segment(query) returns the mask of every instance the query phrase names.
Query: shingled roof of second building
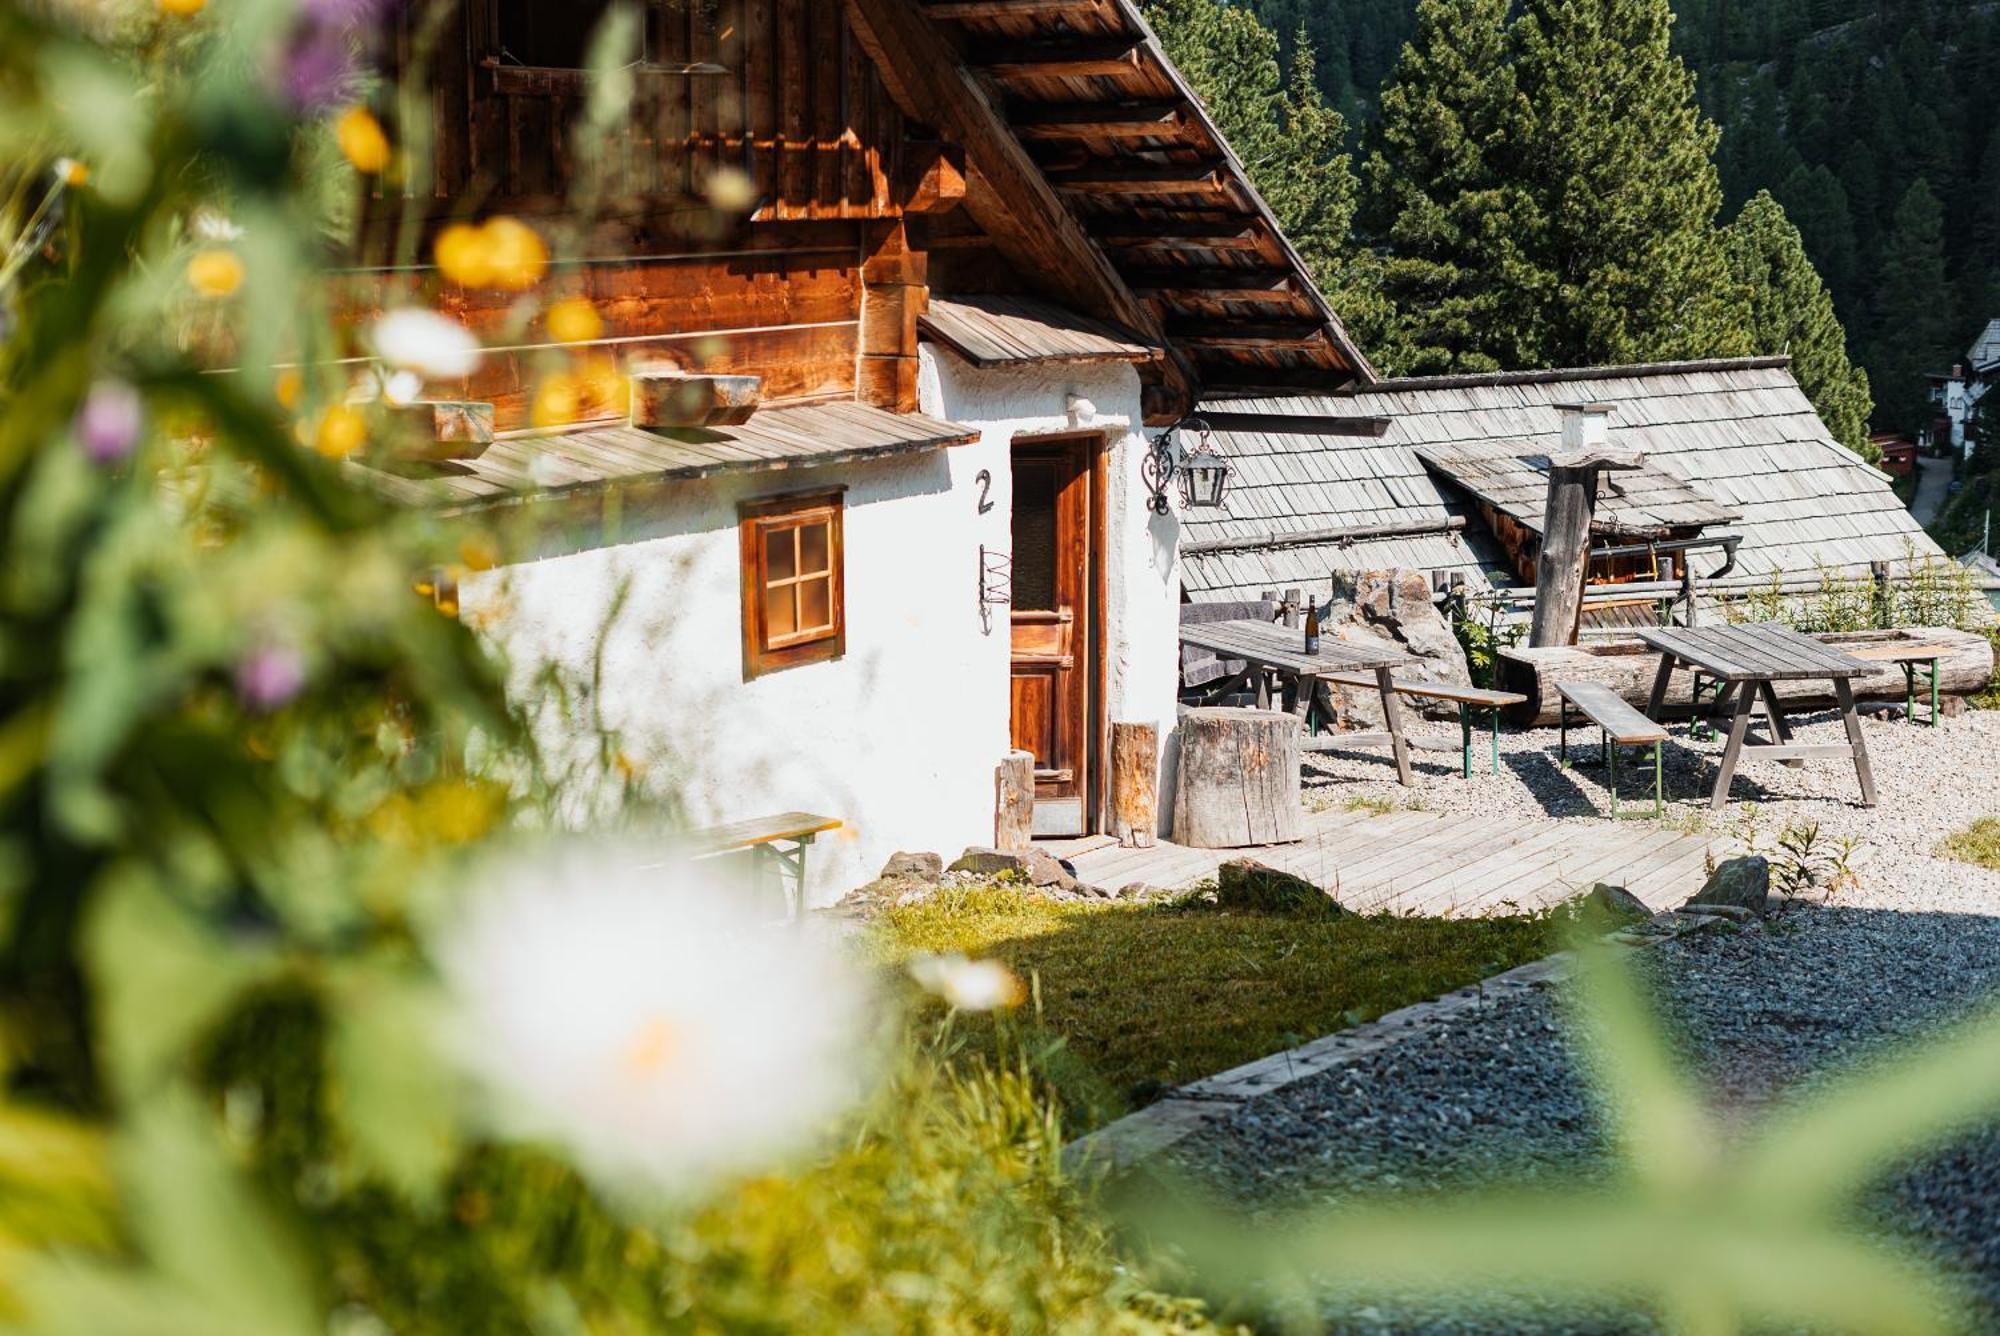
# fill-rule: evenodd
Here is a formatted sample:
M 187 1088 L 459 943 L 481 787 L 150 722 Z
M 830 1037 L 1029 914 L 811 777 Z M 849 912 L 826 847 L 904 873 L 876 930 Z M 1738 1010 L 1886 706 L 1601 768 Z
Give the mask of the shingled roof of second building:
M 1417 453 L 1426 446 L 1501 456 L 1558 440 L 1561 404 L 1594 401 L 1613 403 L 1611 443 L 1639 449 L 1650 463 L 1685 480 L 1741 518 L 1728 528 L 1743 535 L 1735 573 L 1750 576 L 1828 568 L 1854 574 L 1870 563 L 1939 555 L 1880 474 L 1834 442 L 1781 358 L 1388 380 L 1342 395 L 1210 402 L 1206 408 L 1233 415 L 1214 441 L 1234 467 L 1226 516 L 1186 514 L 1184 584 L 1196 600 L 1250 598 L 1262 590 L 1319 586 L 1331 570 L 1396 566 L 1464 572 L 1476 586 L 1515 581 L 1465 494 L 1430 473 Z M 1380 437 L 1286 429 L 1285 419 L 1388 417 L 1391 423 Z M 1429 532 L 1299 542 L 1284 537 L 1377 526 L 1425 527 Z

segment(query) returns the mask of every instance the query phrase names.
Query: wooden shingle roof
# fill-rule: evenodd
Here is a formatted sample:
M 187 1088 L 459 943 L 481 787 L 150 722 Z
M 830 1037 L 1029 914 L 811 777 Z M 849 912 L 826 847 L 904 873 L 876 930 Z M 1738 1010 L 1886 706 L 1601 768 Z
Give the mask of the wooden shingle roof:
M 1594 533 L 1631 539 L 1662 538 L 1676 528 L 1716 526 L 1738 518 L 1740 511 L 1724 507 L 1677 475 L 1648 461 L 1635 468 L 1608 472 L 1601 478 L 1592 527 Z M 1536 533 L 1541 532 L 1548 485 L 1549 455 L 1543 452 L 1452 446 L 1423 446 L 1415 454 L 1434 473 Z
M 1726 361 L 1389 380 L 1346 394 L 1211 403 L 1259 427 L 1216 432 L 1215 443 L 1234 467 L 1225 517 L 1194 511 L 1183 516 L 1185 541 L 1199 543 L 1266 534 L 1434 524 L 1431 532 L 1191 554 L 1183 561 L 1184 583 L 1197 599 L 1252 598 L 1262 589 L 1321 586 L 1330 570 L 1398 565 L 1465 573 L 1475 586 L 1513 582 L 1507 563 L 1466 497 L 1429 471 L 1418 452 L 1429 449 L 1488 456 L 1517 456 L 1525 443 L 1548 450 L 1560 439 L 1560 404 L 1589 400 L 1615 404 L 1609 442 L 1634 450 L 1737 515 L 1728 530 L 1742 535 L 1735 574 L 1812 573 L 1819 564 L 1847 573 L 1864 572 L 1868 563 L 1938 555 L 1938 550 L 1891 491 L 1886 478 L 1834 442 L 1780 357 Z M 1313 418 L 1391 417 L 1383 435 L 1338 435 L 1311 428 Z M 1452 516 L 1465 517 L 1462 532 L 1444 529 Z
M 617 423 L 555 433 L 520 433 L 497 439 L 476 458 L 453 462 L 433 477 L 409 478 L 355 464 L 348 466 L 358 479 L 398 503 L 417 505 L 472 505 L 531 495 L 553 495 L 621 482 L 694 479 L 732 472 L 770 471 L 834 464 L 962 444 L 977 439 L 978 430 L 918 413 L 897 414 L 854 401 L 762 409 L 741 425 L 704 428 L 648 429 Z
M 1079 225 L 1109 271 L 1111 292 L 1088 304 L 1088 313 L 1120 319 L 1149 339 L 1157 332 L 1211 394 L 1373 381 L 1374 373 L 1321 293 L 1237 157 L 1130 0 L 853 0 L 864 40 L 875 42 L 885 79 L 911 114 L 944 115 L 945 128 L 966 141 L 970 178 L 965 207 L 989 233 L 1023 228 L 1014 200 L 993 197 L 1006 166 L 1008 179 L 1054 195 L 1067 226 Z M 914 36 L 901 22 L 903 10 L 919 10 L 933 31 L 928 42 L 890 40 Z M 955 80 L 961 72 L 976 90 L 976 109 L 963 107 Z M 1068 275 L 1050 274 L 1063 297 L 1083 287 Z M 1030 181 L 1011 171 L 1024 153 Z M 1119 307 L 1143 311 L 1143 319 L 1128 318 Z
M 923 333 L 943 343 L 977 367 L 1053 362 L 1152 362 L 1163 355 L 1162 350 L 1113 325 L 1076 314 L 1052 302 L 1032 297 L 1005 295 L 973 295 L 950 297 L 933 295 L 918 325 Z

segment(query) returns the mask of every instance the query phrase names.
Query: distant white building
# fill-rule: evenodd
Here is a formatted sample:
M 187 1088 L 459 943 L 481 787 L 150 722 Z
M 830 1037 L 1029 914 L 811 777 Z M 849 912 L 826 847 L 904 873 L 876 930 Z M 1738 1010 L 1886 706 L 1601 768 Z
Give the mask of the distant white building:
M 1948 440 L 1952 448 L 1963 454 L 1967 449 L 1967 425 L 1979 415 L 1980 405 L 1989 389 L 2000 379 L 2000 317 L 1990 320 L 1967 353 L 1963 362 L 1955 364 L 1948 375 L 1931 377 L 1931 397 L 1940 407 L 1934 427 L 1934 439 L 1941 443 Z

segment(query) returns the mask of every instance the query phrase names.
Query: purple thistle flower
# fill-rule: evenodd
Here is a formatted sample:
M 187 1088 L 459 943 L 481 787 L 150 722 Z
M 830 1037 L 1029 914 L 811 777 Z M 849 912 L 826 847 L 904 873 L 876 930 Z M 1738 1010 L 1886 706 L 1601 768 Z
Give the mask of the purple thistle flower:
M 295 39 L 282 58 L 277 80 L 281 93 L 301 112 L 321 111 L 345 100 L 356 76 L 347 38 L 339 29 L 313 26 Z
M 143 404 L 137 391 L 128 383 L 115 379 L 103 379 L 92 386 L 79 410 L 73 425 L 74 435 L 85 454 L 95 465 L 110 466 L 123 460 L 136 448 L 143 426 Z
M 238 696 L 247 707 L 256 712 L 265 713 L 278 709 L 295 697 L 304 686 L 306 677 L 304 661 L 296 651 L 285 645 L 265 644 L 245 655 L 237 665 L 235 680 Z

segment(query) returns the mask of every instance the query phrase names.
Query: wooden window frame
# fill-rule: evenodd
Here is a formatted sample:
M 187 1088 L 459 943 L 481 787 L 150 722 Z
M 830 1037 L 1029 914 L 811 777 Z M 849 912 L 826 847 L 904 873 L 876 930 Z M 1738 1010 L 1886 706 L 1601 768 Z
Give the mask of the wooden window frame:
M 765 674 L 806 664 L 836 660 L 845 656 L 846 611 L 844 585 L 844 486 L 755 498 L 739 503 L 740 577 L 742 596 L 743 675 L 746 681 Z M 830 629 L 820 633 L 799 633 L 774 646 L 767 629 L 764 594 L 767 587 L 765 534 L 781 527 L 796 528 L 823 515 L 828 524 Z

